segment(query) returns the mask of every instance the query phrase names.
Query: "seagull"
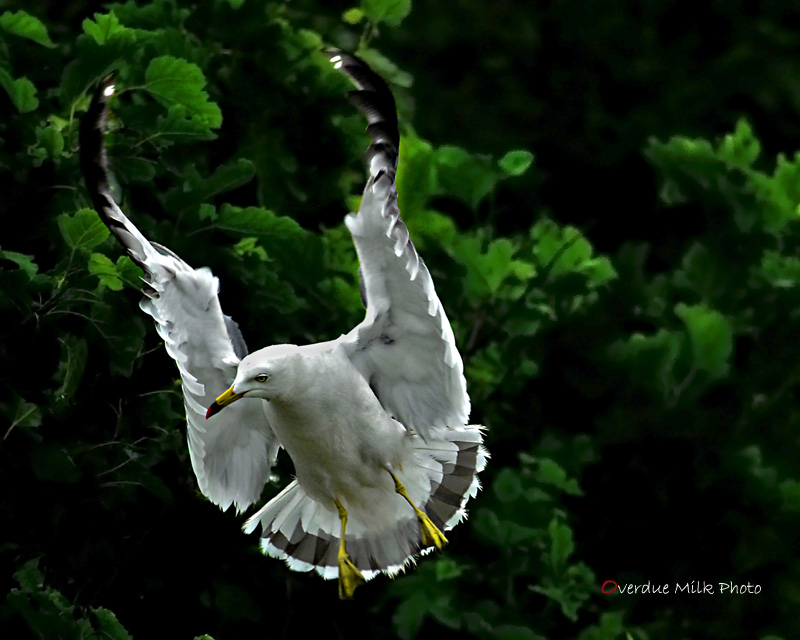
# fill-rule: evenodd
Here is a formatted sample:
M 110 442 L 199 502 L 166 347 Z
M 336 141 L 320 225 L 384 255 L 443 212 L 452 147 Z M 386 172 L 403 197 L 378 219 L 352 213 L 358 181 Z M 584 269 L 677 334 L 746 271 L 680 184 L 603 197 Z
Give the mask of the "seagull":
M 151 317 L 181 377 L 191 463 L 201 492 L 224 511 L 233 505 L 238 514 L 258 502 L 281 447 L 292 459 L 296 478 L 244 523 L 246 534 L 259 530 L 263 553 L 284 560 L 292 571 L 315 571 L 325 579 L 338 579 L 339 597 L 349 599 L 360 584 L 383 572 L 392 577 L 416 561 L 416 557 L 446 545 L 446 533 L 466 516 L 465 505 L 479 490 L 478 474 L 487 462 L 482 426 L 467 424 L 470 408 L 461 356 L 427 267 L 413 245 L 398 208 L 395 182 L 400 142 L 394 97 L 382 79 L 356 56 L 329 49 L 328 57 L 356 86 L 349 99 L 368 119 L 367 182 L 358 212 L 344 217 L 360 261 L 361 292 L 366 314 L 361 324 L 334 340 L 307 345 L 277 344 L 249 353 L 237 324 L 220 309 L 218 280 L 207 267 L 195 269 L 167 248 L 146 238 L 116 204 L 109 183 L 105 135 L 114 80 L 102 81 L 82 122 L 80 138 L 82 171 L 95 209 L 127 253 L 144 271 L 142 310 Z

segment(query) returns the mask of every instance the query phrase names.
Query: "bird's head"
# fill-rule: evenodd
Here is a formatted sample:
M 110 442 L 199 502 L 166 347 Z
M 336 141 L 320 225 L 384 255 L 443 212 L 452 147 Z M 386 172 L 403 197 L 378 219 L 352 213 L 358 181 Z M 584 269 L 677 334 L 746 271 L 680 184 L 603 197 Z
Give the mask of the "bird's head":
M 298 348 L 294 345 L 275 345 L 255 352 L 245 357 L 239 364 L 234 383 L 209 406 L 206 415 L 207 419 L 220 412 L 223 408 L 244 397 L 251 397 L 269 400 L 280 396 L 292 382 L 292 362 Z

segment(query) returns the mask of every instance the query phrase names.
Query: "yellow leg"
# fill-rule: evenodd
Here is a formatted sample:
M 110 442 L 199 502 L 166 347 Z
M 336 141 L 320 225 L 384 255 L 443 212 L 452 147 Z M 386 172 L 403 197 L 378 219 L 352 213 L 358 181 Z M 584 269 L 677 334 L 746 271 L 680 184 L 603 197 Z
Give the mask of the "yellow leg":
M 339 583 L 338 581 L 340 599 L 348 599 L 352 598 L 355 589 L 365 581 L 363 576 L 350 559 L 346 552 L 345 545 L 345 536 L 347 520 L 347 512 L 344 506 L 337 499 L 335 501 L 341 524 L 341 534 L 338 555 Z
M 421 536 L 424 547 L 434 546 L 439 550 L 448 542 L 445 536 L 423 511 L 420 510 L 411 500 L 407 493 L 405 488 L 394 473 L 390 472 L 395 483 L 395 491 L 403 497 L 411 506 L 414 510 L 420 522 Z

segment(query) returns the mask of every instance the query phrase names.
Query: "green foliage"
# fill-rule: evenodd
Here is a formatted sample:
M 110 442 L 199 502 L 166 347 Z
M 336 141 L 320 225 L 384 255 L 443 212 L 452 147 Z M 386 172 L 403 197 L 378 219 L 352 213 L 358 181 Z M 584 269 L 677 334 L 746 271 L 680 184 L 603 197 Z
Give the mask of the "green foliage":
M 0 15 L 0 27 L 9 33 L 31 40 L 43 46 L 52 48 L 56 46 L 49 37 L 46 27 L 40 20 L 22 10 L 19 10 L 14 13 L 7 11 Z
M 6 610 L 24 619 L 28 624 L 31 633 L 40 638 L 62 638 L 66 640 L 81 640 L 92 637 L 100 637 L 112 640 L 130 640 L 131 636 L 120 623 L 114 613 L 104 608 L 84 610 L 71 604 L 58 590 L 44 585 L 44 576 L 38 568 L 39 559 L 33 559 L 20 566 L 14 574 L 14 578 L 19 586 L 11 589 L 6 600 Z
M 398 26 L 411 10 L 411 0 L 361 0 L 361 4 L 360 9 L 367 18 L 374 22 L 385 22 L 392 26 Z
M 1 373 L 0 397 L 3 539 L 0 552 L 16 581 L 0 604 L 0 628 L 11 637 L 230 637 L 300 635 L 310 623 L 321 636 L 616 640 L 790 638 L 798 626 L 800 505 L 797 314 L 800 303 L 800 149 L 797 37 L 771 4 L 741 15 L 727 6 L 704 26 L 670 35 L 660 27 L 674 18 L 674 3 L 659 1 L 591 12 L 575 2 L 494 7 L 369 0 L 347 9 L 314 3 L 148 1 L 112 3 L 92 14 L 72 1 L 0 13 L 0 209 L 6 222 L 0 253 Z M 78 125 L 98 80 L 113 72 L 117 84 L 107 135 L 114 196 L 144 234 L 219 277 L 223 308 L 240 323 L 249 345 L 314 342 L 338 336 L 363 318 L 356 254 L 342 217 L 359 205 L 365 122 L 344 99 L 350 84 L 334 72 L 320 48 L 327 43 L 357 52 L 392 84 L 400 109 L 399 204 L 413 240 L 431 271 L 465 361 L 474 422 L 485 424 L 491 458 L 467 520 L 449 533 L 450 546 L 392 581 L 379 577 L 358 593 L 351 617 L 336 599 L 335 586 L 260 555 L 255 538 L 240 534 L 241 516 L 222 513 L 198 494 L 186 445 L 180 380 L 148 318 L 137 310 L 142 272 L 119 248 L 85 196 L 78 164 Z M 759 583 L 762 595 L 690 598 L 600 593 L 604 579 L 633 584 L 703 580 Z M 293 471 L 282 457 L 265 500 L 287 483 Z

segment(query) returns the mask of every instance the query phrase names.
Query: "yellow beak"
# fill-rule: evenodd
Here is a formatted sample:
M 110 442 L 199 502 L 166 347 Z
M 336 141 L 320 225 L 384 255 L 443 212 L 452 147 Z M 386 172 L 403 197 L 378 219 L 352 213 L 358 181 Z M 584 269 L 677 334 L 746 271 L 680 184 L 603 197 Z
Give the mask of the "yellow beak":
M 208 419 L 219 412 L 224 408 L 244 396 L 244 393 L 235 393 L 233 390 L 233 386 L 232 386 L 219 396 L 216 399 L 209 407 L 206 414 L 206 419 Z

